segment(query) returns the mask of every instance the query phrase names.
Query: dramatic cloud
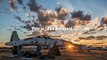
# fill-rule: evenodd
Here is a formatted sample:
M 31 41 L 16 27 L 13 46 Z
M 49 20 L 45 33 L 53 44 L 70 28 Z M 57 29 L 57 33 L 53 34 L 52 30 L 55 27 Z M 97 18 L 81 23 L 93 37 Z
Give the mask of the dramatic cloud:
M 28 5 L 31 11 L 36 12 L 38 12 L 41 8 L 42 10 L 42 6 L 37 4 L 36 0 L 30 0 L 28 3 Z
M 25 21 L 20 18 L 22 17 L 16 16 L 15 15 L 15 19 L 16 19 L 24 24 L 25 24 L 25 26 L 21 26 L 21 28 L 24 28 L 28 30 L 32 30 L 32 27 L 40 27 L 40 26 L 39 22 L 38 24 L 36 20 L 31 20 Z
M 59 8 L 61 9 L 56 11 L 48 10 L 43 10 L 38 13 L 38 19 L 42 26 L 45 26 L 49 25 L 47 26 L 52 25 L 52 23 L 56 22 L 57 19 L 57 23 L 59 19 L 60 22 L 58 23 L 61 23 L 65 20 L 68 13 L 67 9 L 63 8 Z M 61 20 L 62 20 L 62 21 L 61 22 Z
M 23 0 L 18 0 L 18 3 L 22 5 L 23 4 Z
M 106 26 L 107 24 L 107 18 L 105 17 L 104 16 L 101 20 L 98 18 L 93 19 L 95 20 L 90 19 L 92 18 L 92 15 L 88 13 L 86 14 L 85 15 L 84 11 L 79 11 L 73 10 L 75 9 L 71 6 L 73 5 L 68 2 L 70 1 L 66 1 L 66 5 L 67 4 L 65 7 L 64 3 L 60 4 L 62 3 L 58 2 L 58 6 L 55 7 L 57 8 L 50 10 L 52 9 L 48 9 L 44 7 L 43 6 L 38 4 L 36 0 L 28 0 L 25 4 L 23 0 L 8 0 L 9 2 L 9 6 L 11 10 L 11 11 L 16 10 L 18 10 L 18 12 L 11 12 L 11 14 L 13 14 L 15 19 L 23 24 L 20 26 L 21 25 L 17 25 L 21 28 L 16 29 L 18 30 L 25 29 L 28 31 L 31 31 L 33 32 L 29 35 L 28 36 L 34 35 L 35 36 L 37 34 L 47 34 L 51 32 L 56 32 L 55 30 L 49 31 L 42 31 L 44 30 L 38 31 L 32 31 L 32 28 L 33 27 L 37 28 L 36 27 L 42 28 L 40 27 L 46 27 L 55 26 L 65 28 L 72 28 L 73 30 L 71 32 L 75 30 L 76 32 L 71 33 L 70 35 L 75 36 L 75 35 L 90 34 L 95 34 L 97 29 L 98 31 L 107 30 Z M 23 15 L 26 15 L 22 17 L 22 15 L 18 15 L 18 13 L 23 13 Z M 1 3 L 2 0 L 0 0 Z M 21 4 L 20 6 L 18 5 Z M 65 32 L 60 32 L 63 33 Z M 68 5 L 68 9 L 67 7 Z M 8 11 L 10 11 L 9 9 Z M 17 28 L 16 26 L 15 28 Z M 77 30 L 79 31 L 76 31 Z
M 107 17 L 103 17 L 101 20 L 101 26 L 104 26 L 104 24 L 107 25 Z
M 74 28 L 75 26 L 84 25 L 86 26 L 89 22 L 91 19 L 91 15 L 87 14 L 83 14 L 83 11 L 73 11 L 71 14 L 71 21 L 69 21 L 67 22 L 66 27 L 72 27 Z M 70 25 L 71 25 L 72 26 L 70 26 Z
M 13 17 L 23 23 L 24 23 L 26 22 L 22 20 L 20 16 L 15 16 Z
M 91 19 L 91 15 L 87 14 L 83 14 L 83 11 L 75 11 L 71 13 L 71 16 L 72 16 L 70 20 L 69 19 L 67 23 L 65 23 L 66 18 L 67 19 L 71 17 L 70 16 L 68 16 L 70 12 L 69 11 L 69 10 L 60 6 L 61 7 L 57 7 L 56 10 L 51 10 L 47 9 L 49 10 L 44 9 L 46 10 L 38 8 L 36 9 L 38 10 L 33 9 L 33 10 L 31 8 L 31 11 L 34 11 L 37 13 L 37 19 L 35 20 L 36 19 L 31 20 L 31 19 L 27 21 L 22 20 L 18 15 L 16 18 L 17 19 L 21 22 L 25 24 L 26 25 L 22 27 L 28 30 L 31 30 L 33 26 L 34 27 L 43 27 L 54 26 L 65 27 L 63 28 L 67 27 L 71 27 L 75 29 L 78 29 L 73 27 L 75 27 L 81 25 L 85 25 L 86 26 L 89 22 Z M 31 17 L 30 13 L 27 13 L 26 16 Z M 46 31 L 49 32 L 56 32 L 54 31 Z M 35 5 L 36 7 L 40 5 Z M 31 6 L 33 3 L 32 1 Z
M 11 10 L 17 10 L 16 1 L 17 0 L 9 0 L 9 5 Z
M 89 36 L 87 37 L 80 37 L 77 39 L 82 40 L 100 40 L 107 39 L 107 36 Z
M 83 11 L 73 11 L 73 13 L 71 13 L 72 17 L 73 18 L 77 18 L 81 20 L 88 20 L 86 21 L 91 20 L 91 15 L 87 14 L 84 14 Z

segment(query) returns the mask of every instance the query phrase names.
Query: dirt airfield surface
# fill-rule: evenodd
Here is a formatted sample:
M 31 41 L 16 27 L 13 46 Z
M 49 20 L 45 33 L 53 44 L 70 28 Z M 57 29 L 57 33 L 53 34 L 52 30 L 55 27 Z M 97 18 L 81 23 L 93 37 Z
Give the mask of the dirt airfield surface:
M 84 52 L 70 51 L 61 51 L 61 56 L 56 56 L 55 59 L 51 59 L 49 58 L 45 59 L 41 59 L 37 57 L 34 57 L 30 60 L 107 60 L 107 51 L 95 50 L 91 50 L 90 52 L 84 51 Z M 10 57 L 12 54 L 8 52 L 0 52 L 0 60 L 21 60 L 21 58 L 15 57 Z

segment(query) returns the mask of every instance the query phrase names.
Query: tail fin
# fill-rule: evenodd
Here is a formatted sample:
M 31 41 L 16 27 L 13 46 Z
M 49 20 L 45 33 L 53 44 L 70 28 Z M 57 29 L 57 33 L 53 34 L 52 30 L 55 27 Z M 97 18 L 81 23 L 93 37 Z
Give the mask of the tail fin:
M 11 37 L 10 41 L 18 41 L 19 39 L 17 32 L 18 31 L 13 31 Z

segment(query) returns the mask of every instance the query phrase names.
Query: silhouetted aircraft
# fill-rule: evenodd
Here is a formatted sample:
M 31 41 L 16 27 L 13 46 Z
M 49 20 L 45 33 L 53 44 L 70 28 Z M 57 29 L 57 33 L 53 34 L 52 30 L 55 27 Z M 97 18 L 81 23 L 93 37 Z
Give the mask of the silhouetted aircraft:
M 18 35 L 16 31 L 13 31 L 12 34 L 10 41 L 11 42 L 7 42 L 6 45 L 14 47 L 12 49 L 12 51 L 13 55 L 18 54 L 20 54 L 20 50 L 24 47 L 22 46 L 34 46 L 31 48 L 36 48 L 39 53 L 41 49 L 46 48 L 44 49 L 49 49 L 53 47 L 54 46 L 63 47 L 67 48 L 65 47 L 69 48 L 73 48 L 77 50 L 84 50 L 82 49 L 86 50 L 90 50 L 90 48 L 85 46 L 86 45 L 81 45 L 73 43 L 73 42 L 60 39 L 58 39 L 52 38 L 46 35 L 44 35 L 33 37 L 28 38 L 24 39 L 19 39 Z

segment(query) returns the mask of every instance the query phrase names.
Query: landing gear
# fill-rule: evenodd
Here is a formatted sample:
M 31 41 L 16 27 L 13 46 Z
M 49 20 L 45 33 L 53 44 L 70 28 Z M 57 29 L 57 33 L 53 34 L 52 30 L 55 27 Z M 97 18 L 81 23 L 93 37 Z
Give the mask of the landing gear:
M 48 57 L 51 58 L 55 58 L 55 56 L 61 56 L 61 54 L 59 49 L 57 45 L 54 45 L 53 47 L 49 49 Z
M 20 46 L 13 46 L 12 50 L 12 54 L 15 56 L 20 56 L 21 52 L 20 54 L 20 51 L 22 48 L 21 44 Z

